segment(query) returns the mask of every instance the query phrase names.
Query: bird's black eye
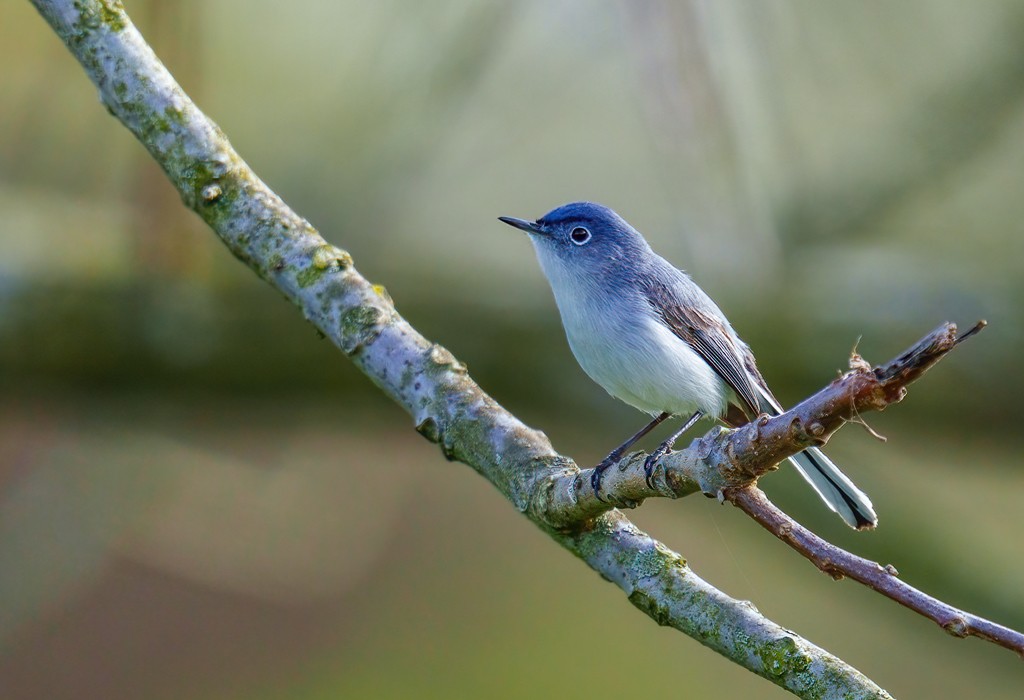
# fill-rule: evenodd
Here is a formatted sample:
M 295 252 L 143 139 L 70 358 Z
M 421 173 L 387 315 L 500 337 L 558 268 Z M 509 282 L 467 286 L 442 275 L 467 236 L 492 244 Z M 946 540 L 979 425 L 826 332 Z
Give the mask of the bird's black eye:
M 580 227 L 576 227 L 571 231 L 570 236 L 571 240 L 577 245 L 581 246 L 589 242 L 592 236 L 590 232 L 586 228 Z

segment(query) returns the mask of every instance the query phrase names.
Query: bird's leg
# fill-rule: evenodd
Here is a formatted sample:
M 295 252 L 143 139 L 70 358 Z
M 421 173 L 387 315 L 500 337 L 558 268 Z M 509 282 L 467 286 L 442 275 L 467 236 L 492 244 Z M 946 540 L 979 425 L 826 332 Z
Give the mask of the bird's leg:
M 596 496 L 601 500 L 600 493 L 600 484 L 603 473 L 611 466 L 621 460 L 626 450 L 665 420 L 670 417 L 671 413 L 665 412 L 655 417 L 652 421 L 614 450 L 594 468 L 591 478 L 591 485 Z
M 679 437 L 696 423 L 699 419 L 703 417 L 703 412 L 698 410 L 691 416 L 679 430 L 674 433 L 646 458 L 644 465 L 645 479 L 648 486 L 653 489 L 654 486 L 652 482 L 653 474 L 657 461 L 662 457 L 669 453 L 674 443 Z

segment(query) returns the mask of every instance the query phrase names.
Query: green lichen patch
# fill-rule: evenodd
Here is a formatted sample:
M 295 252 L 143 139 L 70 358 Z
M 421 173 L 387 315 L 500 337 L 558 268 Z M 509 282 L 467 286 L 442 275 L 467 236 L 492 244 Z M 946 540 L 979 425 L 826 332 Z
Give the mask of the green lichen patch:
M 100 0 L 96 1 L 82 0 L 76 0 L 73 5 L 80 15 L 77 23 L 78 31 L 95 30 L 105 26 L 112 32 L 121 32 L 127 27 L 127 20 L 122 3 L 118 0 Z
M 761 660 L 766 674 L 774 678 L 780 678 L 785 675 L 802 673 L 807 670 L 811 662 L 810 657 L 803 651 L 792 637 L 785 636 L 754 647 L 754 651 Z
M 285 266 L 285 261 L 282 255 L 274 254 L 268 258 L 267 263 L 268 272 L 278 273 L 284 270 Z
M 296 281 L 299 287 L 304 289 L 316 283 L 322 276 L 328 272 L 325 268 L 321 268 L 314 264 L 311 264 L 299 271 L 296 277 Z
M 239 189 L 237 179 L 228 177 L 230 162 L 227 157 L 218 159 L 195 160 L 182 153 L 173 152 L 164 154 L 165 168 L 174 175 L 183 199 L 188 206 L 193 209 L 212 225 L 214 222 L 205 213 L 212 204 L 223 204 L 235 201 L 235 195 Z M 154 129 L 169 131 L 175 128 L 174 122 L 162 117 L 153 117 Z M 168 109 L 163 113 L 181 115 L 180 111 Z M 224 198 L 227 193 L 234 194 L 229 198 Z
M 162 112 L 163 116 L 162 120 L 165 132 L 169 132 L 175 126 L 180 127 L 185 125 L 186 121 L 186 117 L 184 111 L 172 105 L 167 105 Z
M 665 559 L 663 555 L 652 547 L 633 551 L 626 553 L 629 560 L 624 562 L 624 568 L 633 572 L 639 578 L 644 578 L 653 577 L 659 575 L 665 567 Z
M 642 579 L 658 577 L 669 573 L 674 577 L 681 569 L 685 569 L 685 560 L 659 542 L 655 542 L 649 546 L 636 549 L 626 549 L 621 551 L 619 563 L 623 570 L 632 572 L 637 579 Z
M 127 24 L 127 20 L 122 3 L 118 0 L 100 0 L 99 14 L 101 22 L 114 32 L 119 32 L 124 30 Z
M 664 604 L 657 598 L 641 590 L 634 590 L 629 596 L 629 601 L 636 607 L 644 612 L 658 624 L 662 626 L 672 626 L 672 615 L 668 606 Z
M 353 262 L 351 256 L 348 252 L 331 245 L 326 244 L 316 248 L 312 256 L 312 264 L 316 267 L 322 270 L 337 269 L 346 269 L 352 266 Z
M 344 312 L 339 320 L 340 330 L 340 348 L 349 356 L 355 355 L 366 346 L 373 343 L 380 334 L 387 315 L 382 309 L 375 306 L 364 305 L 351 308 Z

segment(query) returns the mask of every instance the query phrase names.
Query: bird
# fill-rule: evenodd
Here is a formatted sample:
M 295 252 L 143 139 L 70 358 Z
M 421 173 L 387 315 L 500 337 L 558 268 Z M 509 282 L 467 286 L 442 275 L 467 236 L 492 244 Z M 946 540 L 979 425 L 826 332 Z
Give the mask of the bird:
M 645 474 L 650 485 L 657 461 L 670 451 L 676 440 L 704 416 L 737 428 L 762 414 L 777 415 L 784 411 L 760 373 L 748 344 L 741 340 L 719 307 L 689 276 L 656 253 L 641 234 L 614 211 L 601 204 L 582 201 L 561 205 L 535 221 L 503 216 L 499 220 L 528 234 L 541 268 L 550 285 L 572 353 L 586 374 L 614 397 L 654 418 L 613 451 L 594 468 L 590 482 L 598 499 L 604 471 L 620 461 L 628 448 L 672 416 L 688 416 L 681 427 L 645 459 Z M 792 456 L 789 460 L 830 509 L 856 530 L 873 529 L 878 522 L 871 500 L 816 446 Z

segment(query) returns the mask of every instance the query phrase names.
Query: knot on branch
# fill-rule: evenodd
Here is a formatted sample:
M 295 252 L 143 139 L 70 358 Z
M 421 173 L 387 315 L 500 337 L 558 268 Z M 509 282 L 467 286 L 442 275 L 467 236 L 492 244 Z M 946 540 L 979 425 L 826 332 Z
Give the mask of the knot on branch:
M 738 429 L 727 429 L 717 426 L 691 445 L 691 449 L 696 447 L 699 464 L 698 468 L 686 476 L 697 481 L 704 495 L 716 497 L 728 488 L 739 488 L 755 483 L 764 470 L 752 469 L 750 456 L 756 454 L 760 438 L 760 430 L 768 416 L 763 416 Z M 673 471 L 666 465 L 666 473 Z

